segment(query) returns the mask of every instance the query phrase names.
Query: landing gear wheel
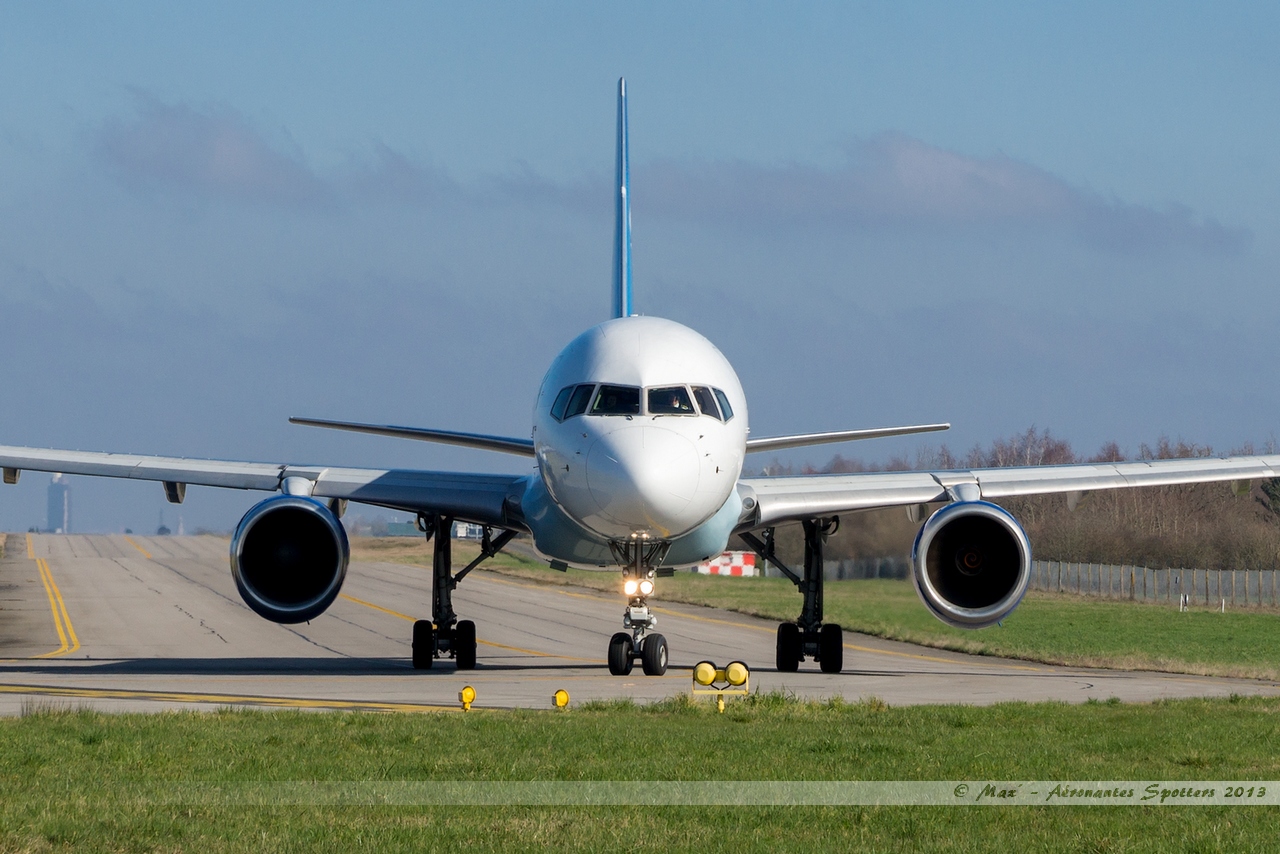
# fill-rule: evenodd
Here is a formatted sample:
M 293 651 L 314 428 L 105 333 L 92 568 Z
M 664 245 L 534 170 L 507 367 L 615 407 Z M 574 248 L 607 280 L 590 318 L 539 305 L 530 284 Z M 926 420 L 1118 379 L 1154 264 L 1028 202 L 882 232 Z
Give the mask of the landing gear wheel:
M 843 645 L 842 630 L 839 625 L 827 624 L 821 627 L 819 635 L 819 661 L 821 671 L 825 673 L 839 673 L 843 666 Z
M 476 629 L 474 622 L 469 620 L 462 620 L 455 625 L 453 641 L 456 666 L 458 670 L 467 670 L 474 669 L 476 665 L 477 650 Z
M 781 623 L 777 631 L 776 660 L 776 669 L 780 672 L 797 672 L 802 655 L 801 646 L 801 636 L 799 626 L 793 623 Z
M 433 624 L 427 620 L 418 620 L 413 623 L 412 646 L 412 662 L 414 669 L 431 669 L 434 663 L 435 651 L 435 640 Z
M 660 634 L 650 634 L 641 642 L 641 656 L 643 672 L 650 676 L 662 676 L 666 672 L 668 660 L 668 647 L 665 637 Z
M 628 632 L 618 632 L 613 635 L 609 644 L 608 653 L 608 664 L 611 675 L 620 676 L 625 676 L 630 674 L 633 668 L 634 658 L 634 649 L 632 637 Z

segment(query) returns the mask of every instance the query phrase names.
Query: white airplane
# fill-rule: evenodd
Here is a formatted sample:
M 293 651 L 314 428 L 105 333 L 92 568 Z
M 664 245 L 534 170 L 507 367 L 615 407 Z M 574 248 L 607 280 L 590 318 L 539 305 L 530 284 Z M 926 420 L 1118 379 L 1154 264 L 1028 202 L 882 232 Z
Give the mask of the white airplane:
M 747 453 L 947 429 L 947 423 L 750 439 L 746 398 L 732 366 L 710 341 L 684 325 L 632 313 L 628 141 L 625 81 L 619 81 L 613 318 L 580 334 L 553 361 L 538 392 L 530 438 L 510 438 L 440 430 L 293 418 L 294 423 L 473 447 L 534 458 L 537 470 L 523 476 L 212 461 L 0 446 L 4 482 L 16 483 L 22 469 L 161 481 L 168 501 L 181 504 L 188 484 L 280 493 L 258 503 L 240 520 L 231 542 L 231 571 L 246 605 L 268 620 L 294 624 L 320 616 L 337 597 L 346 574 L 350 550 L 340 519 L 348 500 L 416 513 L 419 527 L 434 542 L 432 619 L 414 623 L 413 667 L 430 668 L 437 659 L 451 657 L 460 670 L 476 665 L 476 625 L 455 615 L 451 591 L 477 565 L 496 554 L 518 533 L 531 535 L 536 550 L 557 570 L 573 565 L 621 568 L 625 601 L 623 628 L 607 644 L 610 673 L 628 675 L 638 658 L 646 675 L 661 675 L 667 669 L 668 647 L 647 604 L 658 578 L 721 553 L 734 533 L 790 578 L 802 593 L 801 615 L 777 628 L 776 667 L 791 672 L 809 657 L 825 672 L 840 672 L 843 662 L 842 628 L 823 621 L 823 544 L 843 513 L 902 505 L 918 520 L 931 502 L 944 504 L 921 525 L 912 552 L 913 584 L 933 615 L 953 626 L 979 628 L 1001 621 L 1015 609 L 1027 589 L 1032 560 L 1028 538 L 1015 518 L 990 500 L 1025 494 L 1066 493 L 1069 505 L 1090 490 L 1228 480 L 1240 491 L 1252 480 L 1280 476 L 1280 455 L 1059 466 L 775 477 L 741 477 Z M 481 556 L 456 573 L 452 570 L 451 535 L 455 519 L 485 526 Z M 800 521 L 805 537 L 804 565 L 792 570 L 774 554 L 774 526 Z

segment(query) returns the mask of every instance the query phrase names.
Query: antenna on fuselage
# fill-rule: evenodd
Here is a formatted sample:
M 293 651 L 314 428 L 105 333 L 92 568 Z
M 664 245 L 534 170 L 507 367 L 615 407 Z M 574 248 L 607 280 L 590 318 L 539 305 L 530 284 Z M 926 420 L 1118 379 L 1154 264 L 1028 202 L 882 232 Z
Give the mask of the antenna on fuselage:
M 631 223 L 629 197 L 629 171 L 626 90 L 625 78 L 620 78 L 618 85 L 615 219 L 615 234 L 613 264 L 613 317 L 620 318 L 632 315 Z

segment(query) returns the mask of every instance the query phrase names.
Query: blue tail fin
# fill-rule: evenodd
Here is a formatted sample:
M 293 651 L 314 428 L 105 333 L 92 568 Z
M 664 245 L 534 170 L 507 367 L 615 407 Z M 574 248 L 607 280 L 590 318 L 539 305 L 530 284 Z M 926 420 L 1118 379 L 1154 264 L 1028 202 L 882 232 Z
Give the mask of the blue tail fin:
M 613 264 L 613 317 L 629 317 L 632 313 L 631 223 L 629 197 L 629 176 L 628 135 L 625 78 L 619 80 L 617 118 L 617 141 L 615 219 L 615 234 Z

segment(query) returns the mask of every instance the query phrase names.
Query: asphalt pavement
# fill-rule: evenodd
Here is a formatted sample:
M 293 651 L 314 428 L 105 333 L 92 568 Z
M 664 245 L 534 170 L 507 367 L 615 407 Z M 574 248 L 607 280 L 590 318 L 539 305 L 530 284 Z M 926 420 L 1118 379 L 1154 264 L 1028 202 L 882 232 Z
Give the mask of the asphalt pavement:
M 1117 697 L 1124 702 L 1195 696 L 1280 695 L 1280 684 L 1265 681 L 1060 667 L 945 652 L 847 633 L 844 672 L 828 676 L 807 661 L 798 673 L 777 673 L 773 665 L 776 624 L 726 611 L 656 601 L 659 629 L 669 640 L 672 661 L 665 677 L 611 676 L 604 662 L 608 638 L 621 628 L 622 597 L 579 588 L 543 585 L 476 570 L 455 591 L 455 610 L 477 624 L 480 645 L 476 670 L 459 672 L 449 660 L 416 672 L 409 661 L 412 619 L 430 615 L 430 574 L 426 568 L 387 563 L 352 563 L 342 595 L 326 613 L 308 624 L 282 626 L 260 619 L 241 602 L 229 570 L 226 540 L 214 537 L 11 534 L 0 567 L 0 715 L 46 706 L 124 711 L 245 706 L 321 709 L 416 710 L 459 707 L 458 693 L 465 684 L 475 687 L 477 707 L 550 707 L 556 689 L 568 690 L 573 702 L 624 697 L 647 702 L 690 691 L 692 665 L 706 658 L 723 665 L 736 658 L 750 665 L 752 690 L 782 690 L 804 697 L 880 698 L 891 705 L 1056 700 L 1071 702 Z

